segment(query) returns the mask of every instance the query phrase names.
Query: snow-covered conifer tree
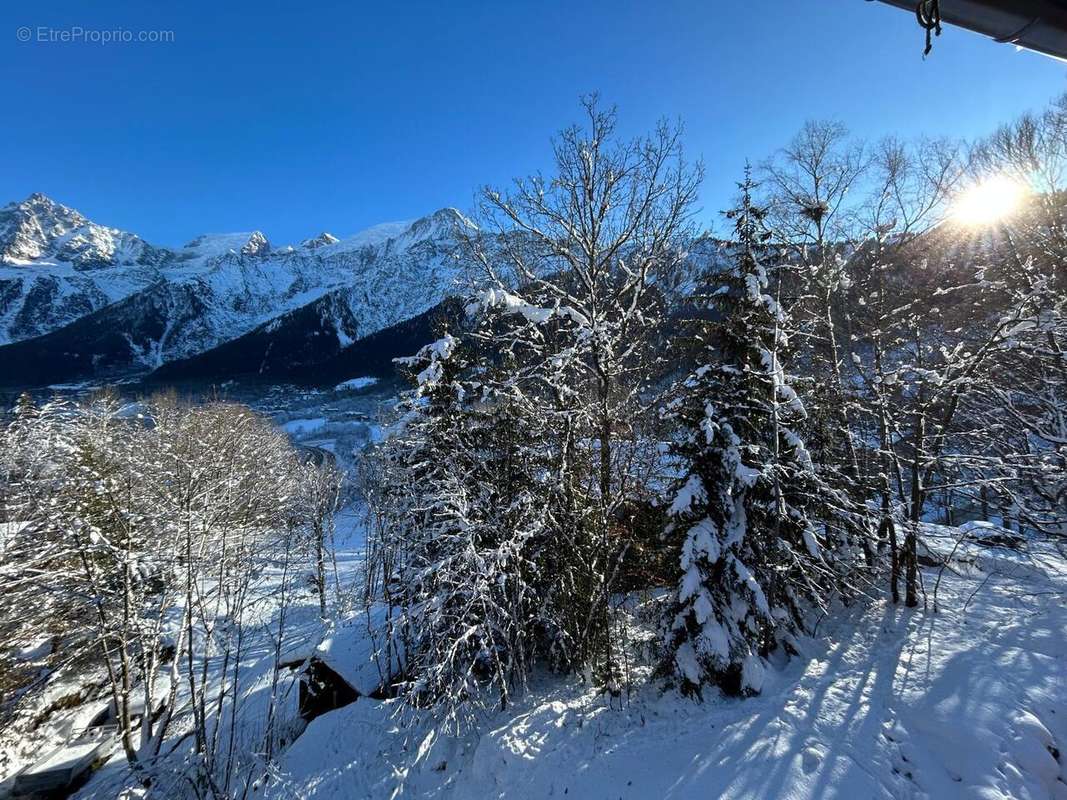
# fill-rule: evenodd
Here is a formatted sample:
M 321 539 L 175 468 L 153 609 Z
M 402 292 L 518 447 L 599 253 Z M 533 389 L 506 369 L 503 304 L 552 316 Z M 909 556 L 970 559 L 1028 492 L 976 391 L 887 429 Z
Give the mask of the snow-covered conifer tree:
M 724 283 L 703 298 L 711 314 L 695 324 L 694 342 L 704 361 L 680 386 L 666 408 L 667 417 L 683 427 L 675 449 L 685 468 L 671 504 L 669 534 L 679 543 L 681 576 L 668 616 L 666 642 L 669 669 L 681 678 L 685 690 L 698 691 L 706 684 L 716 684 L 729 692 L 748 694 L 760 691 L 763 672 L 762 657 L 802 624 L 805 601 L 817 600 L 830 572 L 821 555 L 818 530 L 807 509 L 819 486 L 808 452 L 793 427 L 806 413 L 790 384 L 780 357 L 788 344 L 785 314 L 768 292 L 768 275 L 761 259 L 764 246 L 763 210 L 752 202 L 753 183 L 746 172 L 740 206 L 727 214 L 735 222 L 736 259 L 733 271 L 711 277 Z

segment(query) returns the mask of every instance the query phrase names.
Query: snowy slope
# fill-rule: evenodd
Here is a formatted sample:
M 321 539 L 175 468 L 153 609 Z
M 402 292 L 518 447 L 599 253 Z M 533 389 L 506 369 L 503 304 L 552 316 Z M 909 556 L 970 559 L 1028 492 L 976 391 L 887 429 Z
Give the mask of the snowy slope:
M 558 679 L 546 679 L 517 704 L 465 738 L 433 737 L 425 727 L 401 728 L 390 705 L 363 699 L 314 721 L 283 758 L 284 781 L 269 796 L 326 799 L 396 797 L 473 798 L 765 798 L 769 800 L 820 798 L 961 798 L 1055 800 L 1067 798 L 1067 574 L 1064 557 L 1047 546 L 1035 554 L 989 549 L 982 565 L 957 564 L 959 574 L 947 571 L 939 588 L 940 612 L 907 609 L 880 601 L 843 610 L 821 624 L 818 639 L 807 640 L 804 654 L 770 673 L 762 695 L 748 700 L 710 698 L 702 705 L 649 685 L 626 702 L 611 702 Z M 937 573 L 928 569 L 924 585 L 931 592 Z
M 28 383 L 143 373 L 172 360 L 189 357 L 234 339 L 271 320 L 331 295 L 335 300 L 321 305 L 341 346 L 437 305 L 457 280 L 455 226 L 467 223 L 457 211 L 447 208 L 415 221 L 380 225 L 342 241 L 326 233 L 295 246 L 273 247 L 261 232 L 204 235 L 175 250 L 151 247 L 134 235 L 93 224 L 76 212 L 37 194 L 0 210 L 0 344 L 36 340 L 33 345 L 0 354 L 2 365 L 54 356 L 54 370 L 25 377 Z M 10 382 L 22 379 L 8 370 Z

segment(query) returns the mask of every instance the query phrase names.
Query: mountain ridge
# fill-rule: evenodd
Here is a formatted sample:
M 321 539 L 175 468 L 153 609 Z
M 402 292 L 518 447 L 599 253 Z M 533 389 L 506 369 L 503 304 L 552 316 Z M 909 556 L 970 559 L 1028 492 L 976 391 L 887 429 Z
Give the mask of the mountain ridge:
M 318 319 L 316 335 L 334 336 L 340 350 L 365 336 L 425 312 L 453 293 L 460 276 L 458 230 L 472 224 L 455 208 L 444 208 L 411 221 L 380 224 L 342 240 L 326 232 L 295 245 L 273 246 L 262 232 L 200 235 L 181 248 L 154 247 L 135 234 L 95 224 L 75 210 L 38 193 L 0 210 L 0 384 L 20 384 L 33 374 L 50 383 L 141 376 L 172 361 L 194 357 L 316 303 L 320 306 L 303 316 Z M 47 364 L 27 364 L 30 358 Z

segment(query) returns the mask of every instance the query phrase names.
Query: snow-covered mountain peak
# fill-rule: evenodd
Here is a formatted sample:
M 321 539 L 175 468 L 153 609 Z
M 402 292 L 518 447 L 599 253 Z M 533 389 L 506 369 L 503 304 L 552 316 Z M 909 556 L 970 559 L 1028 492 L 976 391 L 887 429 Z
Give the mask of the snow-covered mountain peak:
M 474 225 L 456 209 L 451 207 L 447 207 L 412 222 L 402 236 L 398 237 L 411 244 L 428 239 L 453 239 L 464 228 L 474 229 Z
M 42 193 L 34 192 L 21 202 L 7 204 L 6 209 L 17 209 L 30 216 L 34 217 L 43 223 L 49 223 L 75 227 L 86 224 L 88 220 L 77 211 L 56 202 Z
M 320 247 L 337 244 L 340 240 L 328 232 L 323 232 L 315 237 L 307 239 L 301 242 L 301 247 L 308 249 L 316 249 Z
M 149 265 L 163 260 L 165 253 L 150 246 L 136 235 L 93 223 L 75 210 L 60 204 L 40 193 L 33 193 L 22 202 L 9 204 L 0 209 L 0 262 L 7 265 L 23 266 L 35 261 L 43 260 L 69 264 L 80 271 L 119 265 Z
M 420 218 L 379 224 L 339 241 L 329 242 L 330 254 L 338 254 L 371 248 L 379 248 L 396 254 L 427 240 L 442 241 L 453 241 L 460 227 L 474 227 L 459 211 L 453 208 L 444 208 Z M 303 246 L 320 247 L 327 243 L 316 244 L 322 237 L 318 239 L 304 241 Z
M 264 234 L 259 231 L 207 234 L 200 235 L 189 242 L 183 248 L 190 256 L 200 258 L 210 258 L 232 254 L 255 256 L 265 255 L 271 251 L 270 243 Z
M 265 255 L 270 252 L 271 247 L 269 242 L 265 235 L 259 231 L 254 231 L 240 251 L 241 255 L 256 256 L 260 256 Z
M 36 259 L 46 254 L 53 241 L 86 224 L 87 220 L 77 212 L 56 203 L 43 194 L 34 193 L 21 202 L 9 204 L 0 209 L 0 245 L 5 262 Z

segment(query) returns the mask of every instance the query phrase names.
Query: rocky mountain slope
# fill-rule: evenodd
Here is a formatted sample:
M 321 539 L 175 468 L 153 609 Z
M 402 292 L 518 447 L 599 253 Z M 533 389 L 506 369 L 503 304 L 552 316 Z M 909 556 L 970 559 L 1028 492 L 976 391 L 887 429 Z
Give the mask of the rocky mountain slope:
M 168 362 L 150 374 L 145 380 L 157 385 L 202 381 L 218 381 L 228 378 L 249 382 L 255 381 L 330 386 L 355 376 L 393 377 L 396 373 L 393 359 L 417 352 L 420 347 L 440 335 L 443 326 L 453 322 L 462 312 L 460 300 L 449 299 L 421 313 L 343 344 L 345 329 L 338 330 L 339 320 L 359 330 L 341 289 L 308 305 L 287 313 L 237 338 L 189 358 Z
M 325 233 L 294 246 L 274 247 L 261 232 L 199 236 L 178 250 L 153 246 L 133 234 L 95 224 L 77 212 L 38 194 L 0 209 L 0 345 L 0 384 L 12 386 L 143 375 L 171 361 L 189 359 L 256 331 L 269 355 L 273 342 L 285 341 L 294 366 L 316 362 L 375 332 L 420 315 L 452 293 L 460 273 L 455 252 L 458 226 L 470 225 L 455 209 L 444 209 L 414 221 L 380 225 L 344 240 Z M 243 363 L 222 364 L 216 359 L 215 366 L 223 371 L 254 372 L 259 368 Z M 234 355 L 252 356 L 238 347 Z

